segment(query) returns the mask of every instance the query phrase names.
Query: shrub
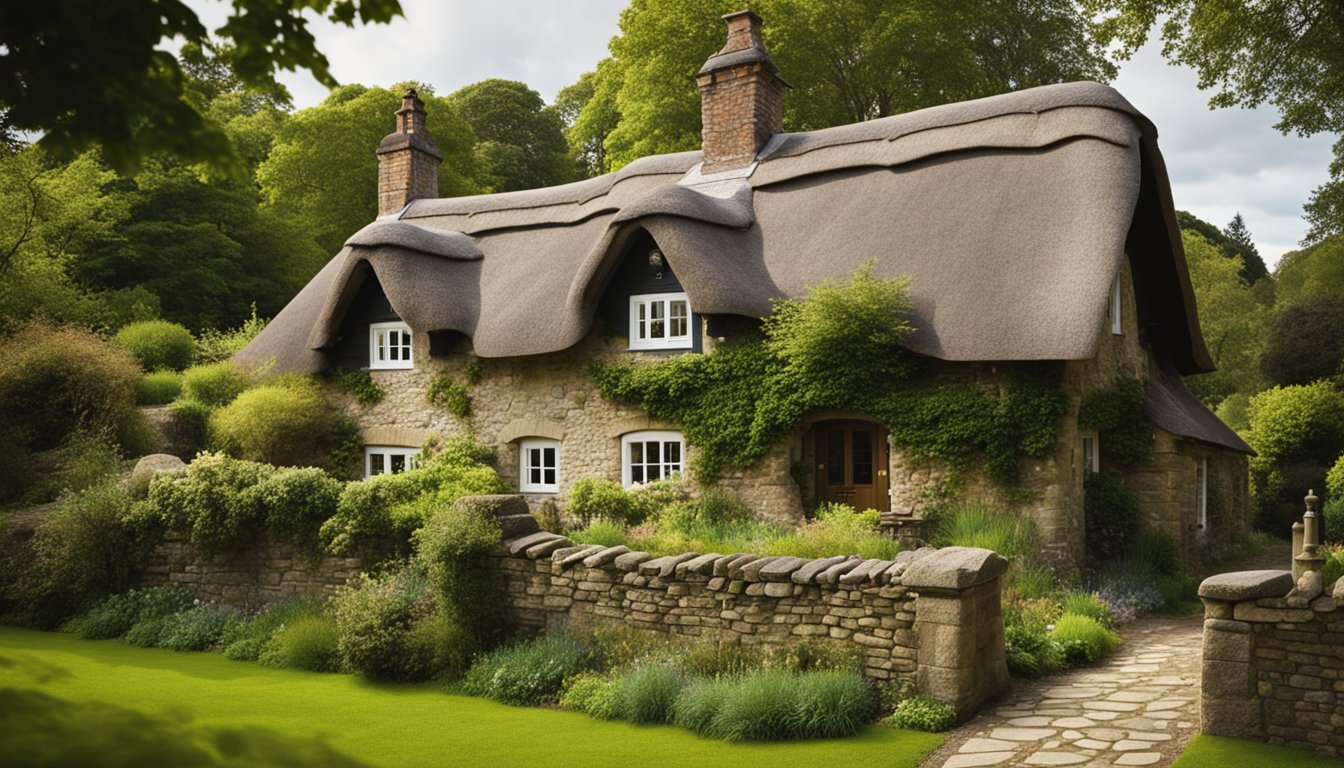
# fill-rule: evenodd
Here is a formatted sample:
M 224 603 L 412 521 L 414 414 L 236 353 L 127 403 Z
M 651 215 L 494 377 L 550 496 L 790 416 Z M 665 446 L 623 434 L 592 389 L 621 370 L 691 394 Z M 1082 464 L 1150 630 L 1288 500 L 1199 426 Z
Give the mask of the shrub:
M 150 647 L 159 646 L 170 620 L 177 614 L 187 611 L 193 606 L 193 595 L 180 587 L 166 586 L 149 589 L 133 590 L 126 595 L 123 601 L 108 606 L 99 618 L 91 619 L 93 623 L 101 624 L 102 634 L 107 637 L 122 636 L 128 644 Z
M 111 476 L 119 474 L 126 469 L 126 463 L 114 442 L 103 436 L 78 431 L 73 433 L 56 449 L 35 454 L 28 459 L 28 467 L 36 474 L 36 479 L 24 495 L 25 501 L 37 504 L 57 499 L 62 493 L 79 491 L 112 480 Z
M 1062 613 L 1089 617 L 1108 628 L 1112 624 L 1111 609 L 1095 592 L 1072 591 L 1066 594 L 1062 601 Z
M 899 703 L 891 716 L 884 722 L 895 727 L 928 732 L 940 732 L 948 730 L 956 724 L 956 714 L 954 709 L 944 702 L 929 696 L 915 696 L 904 699 Z
M 221 407 L 227 405 L 248 388 L 251 382 L 248 376 L 230 361 L 222 361 L 194 366 L 182 374 L 182 388 L 188 398 L 212 407 Z
M 221 451 L 236 458 L 287 466 L 317 466 L 323 464 L 324 454 L 331 446 L 336 419 L 333 411 L 314 386 L 306 380 L 298 379 L 283 383 L 260 386 L 242 393 L 229 404 L 216 411 L 210 420 L 210 439 Z
M 1323 507 L 1323 516 L 1325 540 L 1336 542 L 1344 542 L 1344 454 L 1341 454 L 1327 474 L 1325 483 L 1326 493 L 1326 501 Z
M 318 468 L 281 468 L 264 475 L 245 492 L 249 502 L 255 505 L 260 518 L 274 537 L 294 543 L 303 551 L 313 556 L 320 553 L 319 531 L 324 522 L 335 514 L 344 485 Z
M 1085 550 L 1089 561 L 1095 564 L 1102 563 L 1116 558 L 1133 546 L 1142 526 L 1137 497 L 1120 479 L 1108 475 L 1089 473 L 1085 480 L 1084 514 L 1085 518 Z
M 56 326 L 40 321 L 31 321 L 17 328 L 11 336 L 0 339 L 0 440 L 7 469 L 0 473 L 0 503 L 18 497 L 33 478 L 25 471 L 29 452 L 53 450 L 77 432 L 102 436 L 118 435 L 122 425 L 134 418 L 134 391 L 142 373 L 128 354 L 86 330 Z
M 464 652 L 469 654 L 496 641 L 504 629 L 499 607 L 500 600 L 497 583 L 493 577 L 488 558 L 501 543 L 501 531 L 489 510 L 462 501 L 440 506 L 414 538 L 417 554 L 439 594 L 444 612 L 471 640 Z
M 1258 453 L 1249 460 L 1257 527 L 1277 536 L 1284 537 L 1293 523 L 1301 518 L 1305 490 L 1322 488 L 1329 469 L 1344 450 L 1344 395 L 1331 381 L 1318 381 L 1309 385 L 1276 387 L 1252 396 L 1249 408 L 1250 430 L 1246 440 Z
M 226 657 L 233 660 L 256 661 L 266 644 L 278 630 L 307 616 L 321 613 L 319 605 L 300 600 L 287 600 L 270 606 L 250 620 L 233 625 L 221 639 Z
M 1193 575 L 1185 572 L 1178 572 L 1173 574 L 1161 574 L 1156 577 L 1155 585 L 1165 604 L 1165 608 L 1170 611 L 1187 612 L 1193 608 L 1198 608 L 1200 604 L 1197 595 L 1200 579 Z
M 1058 617 L 1062 612 L 1063 608 L 1060 602 L 1051 597 L 1027 597 L 1013 589 L 1006 592 L 1004 603 L 1004 618 L 1005 626 L 1016 626 L 1043 633 Z
M 236 610 L 211 604 L 199 604 L 183 612 L 175 614 L 166 620 L 158 646 L 177 651 L 202 651 L 218 644 L 234 624 L 241 622 L 241 616 Z
M 960 505 L 938 514 L 930 541 L 936 546 L 956 546 L 985 548 L 996 552 L 1011 560 L 1020 560 L 1034 551 L 1035 536 L 1034 525 L 1029 519 L 977 505 Z
M 635 667 L 622 675 L 617 690 L 617 707 L 621 719 L 637 724 L 663 724 L 672 721 L 674 702 L 685 683 L 680 673 L 673 667 L 661 664 L 649 664 Z
M 600 719 L 616 719 L 621 713 L 618 701 L 618 691 L 623 682 L 618 678 L 593 672 L 582 672 L 566 680 L 558 702 L 563 708 L 581 711 Z
M 1344 545 L 1327 545 L 1321 549 L 1320 553 L 1325 559 L 1322 569 L 1322 581 L 1329 591 L 1329 585 L 1337 581 L 1344 573 Z
M 613 546 L 626 545 L 628 542 L 626 530 L 622 524 L 599 518 L 593 520 L 583 528 L 572 532 L 568 535 L 575 544 L 599 544 L 605 546 Z
M 189 330 L 178 324 L 162 320 L 149 320 L 129 324 L 120 329 L 113 338 L 114 342 L 132 355 L 145 371 L 163 369 L 182 371 L 190 364 L 195 355 L 196 342 Z
M 258 318 L 255 305 L 253 303 L 250 316 L 239 328 L 228 330 L 206 329 L 202 331 L 197 343 L 197 361 L 205 363 L 221 362 L 231 358 L 251 341 L 267 325 L 266 320 Z
M 1109 568 L 1098 576 L 1095 587 L 1097 596 L 1110 607 L 1114 624 L 1121 624 L 1134 619 L 1137 615 L 1162 609 L 1167 604 L 1164 597 L 1154 584 L 1141 583 L 1148 576 L 1140 575 L 1137 580 L 1134 575 L 1126 570 L 1124 562 L 1117 562 L 1114 568 Z
M 340 658 L 337 627 L 331 619 L 321 615 L 311 614 L 279 627 L 259 652 L 258 659 L 263 665 L 278 668 L 291 668 L 317 672 L 334 672 L 340 669 Z
M 437 608 L 424 568 L 412 563 L 373 578 L 364 573 L 337 592 L 330 602 L 338 634 L 337 645 L 343 666 L 373 679 L 409 682 L 430 679 L 442 671 L 434 665 L 439 660 L 419 637 L 412 638 L 412 629 L 433 616 Z
M 858 512 L 844 504 L 833 504 L 820 507 L 814 519 L 803 524 L 791 533 L 772 537 L 766 545 L 764 555 L 785 555 L 808 558 L 823 558 L 838 555 L 859 554 L 868 559 L 892 559 L 901 550 L 898 543 L 878 531 L 879 515 L 874 509 Z
M 571 488 L 568 495 L 568 512 L 586 523 L 598 519 L 620 524 L 634 524 L 638 522 L 635 518 L 637 514 L 634 499 L 618 482 L 590 477 L 578 480 Z
M 1142 530 L 1134 538 L 1124 558 L 1139 572 L 1165 576 L 1174 576 L 1181 571 L 1181 562 L 1176 543 L 1166 534 L 1160 531 Z
M 159 522 L 171 529 L 189 534 L 191 542 L 200 552 L 211 553 L 228 546 L 236 546 L 255 536 L 262 517 L 256 497 L 248 492 L 265 478 L 275 473 L 276 469 L 256 462 L 240 461 L 218 454 L 200 454 L 183 472 L 158 474 L 151 482 L 147 499 L 137 506 L 136 514 Z
M 1119 637 L 1096 620 L 1088 616 L 1064 613 L 1057 622 L 1049 637 L 1060 645 L 1069 664 L 1095 664 L 1116 648 L 1120 641 Z
M 17 621 L 41 627 L 51 627 L 86 609 L 105 595 L 128 589 L 134 582 L 136 574 L 158 537 L 158 530 L 128 518 L 130 502 L 127 492 L 111 483 L 105 483 L 80 491 L 63 495 L 47 519 L 34 533 L 30 543 L 30 559 L 8 588 L 8 598 L 14 603 Z
M 209 421 L 213 411 L 212 407 L 193 399 L 179 398 L 169 405 L 172 416 L 171 430 L 173 437 L 178 444 L 192 453 L 205 449 L 209 441 Z
M 138 590 L 134 589 L 107 597 L 77 619 L 72 626 L 80 638 L 93 640 L 117 638 L 125 634 L 140 618 L 145 606 L 158 605 L 161 601 L 185 608 L 191 605 L 191 593 L 173 586 L 148 590 Z
M 856 672 L 815 672 L 798 674 L 777 670 L 762 670 L 740 677 L 688 686 L 674 708 L 674 721 L 703 735 L 734 740 L 774 740 L 841 737 L 855 734 L 871 715 L 874 700 L 872 691 Z
M 1063 647 L 1042 629 L 1016 625 L 1007 625 L 1005 629 L 1005 652 L 1008 669 L 1014 675 L 1031 678 L 1049 675 L 1060 671 L 1066 667 Z
M 478 658 L 468 671 L 462 682 L 462 689 L 468 694 L 490 698 L 507 704 L 519 706 L 535 706 L 558 697 L 563 681 L 583 669 L 584 654 L 580 645 L 565 635 L 554 635 L 501 648 Z
M 170 403 L 180 395 L 182 388 L 181 374 L 170 370 L 157 370 L 145 374 L 136 385 L 135 398 L 136 403 L 140 405 L 160 405 Z

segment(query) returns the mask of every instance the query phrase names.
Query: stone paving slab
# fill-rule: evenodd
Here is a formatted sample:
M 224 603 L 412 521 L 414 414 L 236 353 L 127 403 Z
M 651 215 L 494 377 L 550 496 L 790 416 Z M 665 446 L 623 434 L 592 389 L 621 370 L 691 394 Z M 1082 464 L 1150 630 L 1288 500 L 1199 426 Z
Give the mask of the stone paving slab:
M 1011 766 L 1170 766 L 1196 732 L 1202 635 L 1202 616 L 1145 618 L 1119 628 L 1125 643 L 1099 667 L 1075 670 L 1038 681 L 1014 680 L 1012 689 L 998 703 L 963 726 L 923 763 L 921 768 L 1007 768 Z

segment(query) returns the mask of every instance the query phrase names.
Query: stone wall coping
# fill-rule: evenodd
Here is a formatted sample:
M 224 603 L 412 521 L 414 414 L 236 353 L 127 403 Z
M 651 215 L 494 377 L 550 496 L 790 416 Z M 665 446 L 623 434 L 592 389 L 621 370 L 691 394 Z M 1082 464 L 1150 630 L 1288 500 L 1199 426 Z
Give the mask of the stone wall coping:
M 1291 591 L 1295 585 L 1291 572 L 1279 570 L 1258 570 L 1235 572 L 1215 575 L 1204 580 L 1199 587 L 1198 594 L 1201 598 L 1226 601 L 1240 601 L 1260 598 L 1283 597 Z
M 935 551 L 930 555 L 918 559 L 905 570 L 902 580 L 904 584 L 914 590 L 927 589 L 967 589 L 1000 577 L 1005 573 L 1009 562 L 999 554 L 988 549 L 961 547 L 946 547 Z
M 549 559 L 557 572 L 583 565 L 590 568 L 609 567 L 619 571 L 667 580 L 685 580 L 692 574 L 705 577 L 722 576 L 749 583 L 768 582 L 846 588 L 901 586 L 912 588 L 958 590 L 970 588 L 1001 576 L 1007 570 L 1007 561 L 993 551 L 976 548 L 950 547 L 939 550 L 929 548 L 899 553 L 895 560 L 861 559 L 857 556 L 810 559 L 789 556 L 763 557 L 747 553 L 721 555 L 690 552 L 656 558 L 646 552 L 633 551 L 624 546 L 577 545 L 561 536 L 543 531 L 505 540 L 502 549 L 512 556 L 532 560 Z

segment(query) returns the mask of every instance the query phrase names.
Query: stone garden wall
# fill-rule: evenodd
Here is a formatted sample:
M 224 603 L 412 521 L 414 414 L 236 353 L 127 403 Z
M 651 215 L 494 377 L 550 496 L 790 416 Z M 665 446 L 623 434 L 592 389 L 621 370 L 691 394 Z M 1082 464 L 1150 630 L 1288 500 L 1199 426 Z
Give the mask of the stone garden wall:
M 272 543 L 263 536 L 252 546 L 237 551 L 211 556 L 200 555 L 184 537 L 170 535 L 152 554 L 140 580 L 142 587 L 176 585 L 191 590 L 199 599 L 250 610 L 291 598 L 325 599 L 363 569 L 361 558 L 326 557 L 316 558 L 296 551 L 292 545 Z
M 496 558 L 509 611 L 520 626 L 535 632 L 554 631 L 606 621 L 672 635 L 748 645 L 780 645 L 809 638 L 831 638 L 861 646 L 866 676 L 882 683 L 906 684 L 951 704 L 965 718 L 1008 686 L 1000 601 L 1000 579 L 1008 563 L 989 550 L 964 548 L 903 552 L 894 560 L 863 560 L 856 556 L 815 559 L 689 553 L 658 558 L 623 547 L 577 546 L 563 537 L 537 530 L 519 497 L 515 509 L 501 508 L 506 548 Z
M 1202 689 L 1202 730 L 1206 733 L 1310 748 L 1320 753 L 1344 758 L 1344 578 L 1323 592 L 1319 571 L 1306 571 L 1296 584 L 1290 571 L 1253 571 L 1219 575 L 1205 580 L 1199 590 L 1205 606 Z

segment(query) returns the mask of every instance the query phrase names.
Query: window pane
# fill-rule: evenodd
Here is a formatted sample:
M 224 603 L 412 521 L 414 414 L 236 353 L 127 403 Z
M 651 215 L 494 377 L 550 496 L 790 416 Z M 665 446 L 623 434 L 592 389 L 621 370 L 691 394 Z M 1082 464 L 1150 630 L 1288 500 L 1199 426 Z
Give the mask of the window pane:
M 644 482 L 644 469 L 642 465 L 638 464 L 632 464 L 631 469 L 631 481 L 636 484 Z
M 557 485 L 556 474 L 556 470 L 553 468 L 546 468 L 542 473 L 542 482 L 547 485 Z
M 370 456 L 370 475 L 382 474 L 386 472 L 384 460 L 384 455 L 380 453 L 372 453 Z
M 678 442 L 668 442 L 664 444 L 665 462 L 670 465 L 675 465 L 675 470 L 679 470 L 681 462 L 681 444 Z
M 637 339 L 643 340 L 648 338 L 647 329 L 647 306 L 644 302 L 637 303 L 637 315 L 638 319 L 635 334 Z
M 670 301 L 670 308 L 669 337 L 684 337 L 688 335 L 687 310 L 687 303 L 683 300 Z
M 845 455 L 844 436 L 843 432 L 836 431 L 827 433 L 826 460 L 827 483 L 831 485 L 843 485 L 845 481 Z
M 630 464 L 644 464 L 644 453 L 643 448 L 644 444 L 640 442 L 632 442 L 630 445 Z
M 544 448 L 541 453 L 541 459 L 539 463 L 541 466 L 552 469 L 556 468 L 556 448 Z
M 388 457 L 389 459 L 390 467 L 389 471 L 393 473 L 404 471 L 406 467 L 406 458 L 404 455 L 392 454 Z
M 665 337 L 665 303 L 661 301 L 649 302 L 650 318 L 648 338 L 660 339 Z
M 649 481 L 657 480 L 661 478 L 662 474 L 660 465 L 654 464 L 647 467 L 647 477 Z
M 542 481 L 542 470 L 538 467 L 531 467 L 529 470 L 529 483 L 534 484 L 540 484 Z
M 852 435 L 853 483 L 857 485 L 868 485 L 872 483 L 873 477 L 873 456 L 872 445 L 873 437 L 870 430 L 855 430 Z
M 661 443 L 656 441 L 650 441 L 645 443 L 645 449 L 646 463 L 651 464 L 657 464 L 660 460 L 660 451 Z

